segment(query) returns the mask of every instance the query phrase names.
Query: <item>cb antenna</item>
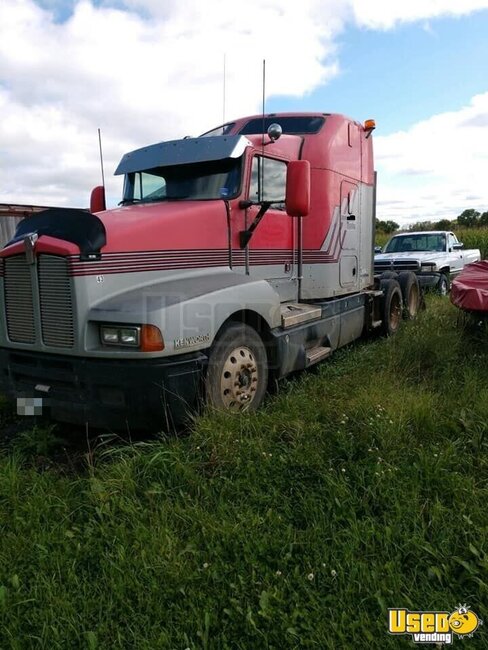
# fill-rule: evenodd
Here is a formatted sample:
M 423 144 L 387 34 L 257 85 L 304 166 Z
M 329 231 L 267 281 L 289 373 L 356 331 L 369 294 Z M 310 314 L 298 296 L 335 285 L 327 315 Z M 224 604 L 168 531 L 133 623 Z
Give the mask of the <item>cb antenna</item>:
M 263 59 L 262 80 L 262 137 L 263 155 L 264 153 L 265 129 L 265 100 L 266 78 L 266 61 L 267 60 Z
M 224 52 L 223 63 L 223 120 L 222 124 L 225 124 L 226 104 L 226 55 Z
M 99 150 L 100 157 L 101 171 L 102 181 L 102 185 L 105 189 L 104 169 L 103 158 L 102 146 L 101 135 L 101 131 L 99 127 L 98 130 Z
M 265 100 L 266 78 L 266 61 L 267 60 L 263 59 L 262 74 L 262 154 L 260 164 L 261 172 L 258 176 L 258 187 L 259 197 L 262 199 L 264 196 L 264 158 L 265 136 Z

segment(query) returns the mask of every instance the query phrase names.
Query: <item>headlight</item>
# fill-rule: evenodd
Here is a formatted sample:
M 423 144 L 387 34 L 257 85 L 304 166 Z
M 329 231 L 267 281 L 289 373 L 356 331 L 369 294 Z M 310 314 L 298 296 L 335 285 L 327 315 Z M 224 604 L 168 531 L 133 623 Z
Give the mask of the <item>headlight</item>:
M 102 325 L 100 329 L 102 343 L 106 345 L 114 345 L 134 347 L 139 347 L 140 337 L 140 327 L 114 326 L 108 326 Z
M 421 270 L 431 272 L 436 270 L 436 264 L 434 263 L 421 263 Z
M 153 352 L 165 350 L 164 340 L 159 328 L 153 325 L 146 324 L 138 326 L 122 325 L 100 324 L 100 337 L 103 345 L 112 346 L 120 346 L 136 348 L 143 352 Z

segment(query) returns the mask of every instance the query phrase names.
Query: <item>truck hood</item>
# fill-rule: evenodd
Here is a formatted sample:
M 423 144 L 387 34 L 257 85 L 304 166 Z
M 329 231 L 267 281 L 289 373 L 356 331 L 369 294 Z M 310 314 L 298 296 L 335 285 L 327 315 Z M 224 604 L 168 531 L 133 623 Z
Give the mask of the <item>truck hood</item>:
M 228 228 L 226 207 L 222 200 L 189 201 L 174 201 L 131 205 L 92 214 L 85 210 L 58 208 L 48 209 L 25 218 L 18 224 L 15 235 L 0 253 L 0 257 L 12 255 L 24 250 L 26 237 L 31 237 L 37 252 L 47 252 L 64 255 L 81 253 L 82 257 L 110 253 L 131 252 L 166 251 L 197 249 L 228 249 Z
M 161 250 L 176 250 L 198 248 L 214 248 L 227 247 L 227 216 L 223 200 L 189 201 L 169 201 L 146 204 L 134 204 L 98 213 L 97 216 L 105 226 L 106 234 L 106 244 L 102 249 L 102 253 Z
M 419 251 L 415 252 L 410 252 L 384 253 L 374 255 L 374 262 L 385 261 L 393 261 L 397 260 L 408 261 L 431 262 L 434 263 L 445 258 L 446 253 L 442 252 L 437 252 Z

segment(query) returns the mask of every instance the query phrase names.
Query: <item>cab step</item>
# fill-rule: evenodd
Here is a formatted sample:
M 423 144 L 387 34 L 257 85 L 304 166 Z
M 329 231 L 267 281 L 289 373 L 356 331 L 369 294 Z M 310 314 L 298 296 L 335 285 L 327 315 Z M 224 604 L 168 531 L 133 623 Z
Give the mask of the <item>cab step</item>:
M 281 305 L 281 317 L 282 327 L 286 329 L 308 321 L 316 320 L 321 318 L 322 312 L 321 308 L 311 305 L 299 303 L 285 303 Z
M 307 362 L 307 367 L 308 367 L 326 358 L 331 355 L 332 349 L 329 347 L 322 346 L 318 346 L 307 350 L 306 354 Z

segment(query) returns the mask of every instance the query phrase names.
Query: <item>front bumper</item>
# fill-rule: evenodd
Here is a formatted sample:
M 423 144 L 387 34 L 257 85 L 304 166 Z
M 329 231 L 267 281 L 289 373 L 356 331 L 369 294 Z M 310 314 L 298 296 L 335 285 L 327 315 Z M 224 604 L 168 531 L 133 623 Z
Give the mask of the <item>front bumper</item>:
M 414 272 L 418 279 L 419 284 L 422 289 L 435 289 L 439 282 L 441 276 L 440 272 L 427 271 L 413 270 L 412 268 L 411 272 Z M 380 277 L 382 273 L 392 271 L 397 274 L 410 269 L 402 268 L 379 268 L 375 266 L 374 271 L 375 277 Z
M 94 427 L 121 429 L 139 429 L 170 428 L 183 422 L 199 405 L 202 381 L 208 358 L 200 352 L 166 359 L 111 360 L 92 358 L 83 358 L 13 350 L 0 348 L 0 391 L 10 397 L 43 398 L 43 413 L 59 421 L 77 424 L 88 424 Z
M 436 272 L 417 272 L 417 276 L 420 287 L 424 289 L 435 289 L 439 282 L 442 273 Z

